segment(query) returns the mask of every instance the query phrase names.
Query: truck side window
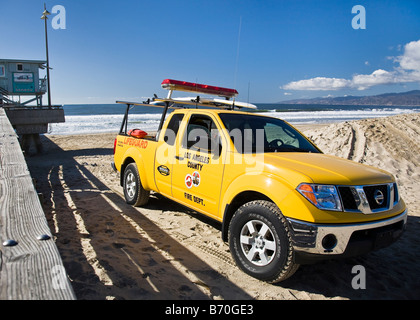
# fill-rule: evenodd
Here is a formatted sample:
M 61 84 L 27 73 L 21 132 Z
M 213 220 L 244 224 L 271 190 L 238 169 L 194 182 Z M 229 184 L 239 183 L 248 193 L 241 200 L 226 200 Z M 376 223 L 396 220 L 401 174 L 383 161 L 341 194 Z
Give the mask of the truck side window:
M 169 122 L 167 127 L 165 131 L 164 141 L 168 144 L 170 145 L 174 145 L 177 134 L 184 115 L 182 114 L 174 114 Z
M 210 152 L 211 146 L 211 132 L 216 129 L 214 122 L 208 116 L 202 115 L 192 115 L 188 124 L 186 132 L 186 135 L 184 135 L 183 146 L 189 149 L 198 150 L 206 152 Z

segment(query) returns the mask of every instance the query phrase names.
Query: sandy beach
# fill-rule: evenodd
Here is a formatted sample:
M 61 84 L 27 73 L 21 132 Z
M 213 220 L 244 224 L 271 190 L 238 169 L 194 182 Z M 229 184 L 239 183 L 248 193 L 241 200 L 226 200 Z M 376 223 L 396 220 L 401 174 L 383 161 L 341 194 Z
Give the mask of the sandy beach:
M 236 267 L 230 255 L 228 245 L 221 240 L 220 225 L 157 194 L 153 194 L 148 204 L 142 208 L 133 208 L 125 203 L 117 174 L 112 168 L 114 134 L 75 135 L 71 136 L 51 135 L 42 136 L 44 154 L 27 157 L 28 165 L 40 196 L 46 216 L 77 298 L 82 300 L 97 299 L 137 300 L 158 299 L 212 299 L 216 300 L 239 299 L 277 300 L 420 299 L 420 198 L 416 193 L 420 180 L 420 114 L 408 114 L 390 117 L 338 123 L 313 127 L 298 127 L 326 153 L 371 165 L 391 172 L 398 181 L 401 195 L 409 209 L 407 230 L 400 240 L 389 247 L 360 257 L 301 266 L 293 277 L 276 285 L 267 284 L 250 277 Z M 352 289 L 352 269 L 356 264 L 366 268 L 366 289 Z

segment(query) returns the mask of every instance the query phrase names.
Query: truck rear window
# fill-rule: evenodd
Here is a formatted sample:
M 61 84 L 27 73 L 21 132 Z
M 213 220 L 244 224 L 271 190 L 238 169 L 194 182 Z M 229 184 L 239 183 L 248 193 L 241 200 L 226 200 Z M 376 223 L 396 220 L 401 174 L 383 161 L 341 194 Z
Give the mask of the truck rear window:
M 178 133 L 180 125 L 184 116 L 184 114 L 174 114 L 170 120 L 167 127 L 165 131 L 164 141 L 168 144 L 170 145 L 174 145 L 177 133 Z

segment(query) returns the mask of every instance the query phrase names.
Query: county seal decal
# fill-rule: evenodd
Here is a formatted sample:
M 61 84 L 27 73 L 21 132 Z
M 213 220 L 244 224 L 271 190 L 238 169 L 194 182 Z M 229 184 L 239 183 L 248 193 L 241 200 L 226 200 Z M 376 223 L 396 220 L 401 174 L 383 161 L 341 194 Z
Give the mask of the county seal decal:
M 191 174 L 187 174 L 185 177 L 185 184 L 189 190 L 192 186 L 198 187 L 200 183 L 200 178 L 201 180 L 200 174 L 198 171 L 194 171 L 192 175 Z

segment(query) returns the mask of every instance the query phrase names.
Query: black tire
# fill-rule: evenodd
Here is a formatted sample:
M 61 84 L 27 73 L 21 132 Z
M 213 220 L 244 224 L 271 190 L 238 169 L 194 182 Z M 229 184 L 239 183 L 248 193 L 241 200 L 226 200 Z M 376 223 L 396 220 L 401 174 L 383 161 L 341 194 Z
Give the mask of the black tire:
M 124 169 L 123 186 L 124 194 L 126 202 L 131 205 L 136 206 L 141 206 L 147 204 L 149 197 L 150 191 L 146 191 L 142 186 L 140 178 L 137 167 L 135 163 L 131 163 Z
M 230 223 L 229 230 L 229 244 L 231 253 L 238 266 L 246 273 L 260 280 L 272 283 L 283 281 L 293 275 L 300 265 L 294 263 L 294 254 L 291 237 L 289 230 L 288 223 L 277 206 L 271 202 L 263 200 L 255 200 L 247 203 L 241 206 L 235 213 Z

